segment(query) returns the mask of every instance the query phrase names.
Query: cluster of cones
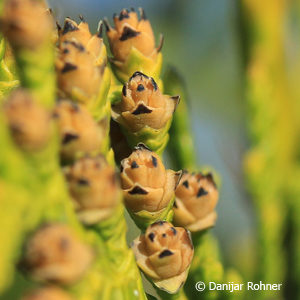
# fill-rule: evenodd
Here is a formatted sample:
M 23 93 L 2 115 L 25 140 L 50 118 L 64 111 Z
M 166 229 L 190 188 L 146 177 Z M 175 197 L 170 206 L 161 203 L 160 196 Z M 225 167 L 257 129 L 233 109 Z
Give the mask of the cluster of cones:
M 79 24 L 68 17 L 55 34 L 51 14 L 47 12 L 43 2 L 32 0 L 7 0 L 5 4 L 1 25 L 2 31 L 14 50 L 37 49 L 50 39 L 56 43 L 57 104 L 50 112 L 28 90 L 20 89 L 13 92 L 5 102 L 4 109 L 8 125 L 15 143 L 25 152 L 38 152 L 46 150 L 57 130 L 59 138 L 59 153 L 70 196 L 79 220 L 87 227 L 111 218 L 122 200 L 133 219 L 143 232 L 134 242 L 132 247 L 139 267 L 156 286 L 170 293 L 176 293 L 185 282 L 193 256 L 193 246 L 189 231 L 198 232 L 213 226 L 216 220 L 215 208 L 218 200 L 218 192 L 211 174 L 167 171 L 160 157 L 166 145 L 173 114 L 179 102 L 179 96 L 163 95 L 160 78 L 162 38 L 157 48 L 151 25 L 142 8 L 139 16 L 134 10 L 122 10 L 120 14 L 113 17 L 114 28 L 105 20 L 99 23 L 97 34 L 92 35 L 86 22 L 82 17 Z M 44 282 L 71 284 L 78 280 L 92 262 L 93 254 L 65 225 L 52 224 L 38 230 L 28 241 L 22 265 L 32 277 Z M 107 141 L 110 123 L 110 116 L 125 142 L 127 151 L 115 151 L 116 160 L 120 162 L 120 176 L 116 173 Z M 56 287 L 48 287 L 28 295 L 23 299 L 69 299 L 68 295 Z M 105 28 L 113 58 L 108 62 L 103 36 L 103 26 Z M 120 99 L 111 105 L 109 87 L 116 89 Z M 114 143 L 115 134 L 111 134 L 114 151 L 118 146 L 118 141 Z

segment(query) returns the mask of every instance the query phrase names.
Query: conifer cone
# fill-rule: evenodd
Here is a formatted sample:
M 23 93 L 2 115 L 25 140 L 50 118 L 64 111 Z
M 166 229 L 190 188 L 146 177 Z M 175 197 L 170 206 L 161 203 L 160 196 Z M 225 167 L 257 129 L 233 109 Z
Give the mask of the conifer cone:
M 172 96 L 163 95 L 159 89 L 154 79 L 140 72 L 135 72 L 129 80 L 124 86 L 122 92 L 122 97 L 120 102 L 112 106 L 112 118 L 123 127 L 123 131 L 127 138 L 129 145 L 133 148 L 137 143 L 141 142 L 148 146 L 152 150 L 160 154 L 163 152 L 169 138 L 168 133 L 172 120 L 173 114 L 179 102 L 180 97 L 178 96 L 170 97 Z
M 18 73 L 17 73 L 21 86 L 28 89 L 36 98 L 41 104 L 48 108 L 52 107 L 54 102 L 56 85 L 53 66 L 54 60 L 54 53 L 53 34 L 54 24 L 53 19 L 46 5 L 46 1 L 40 0 L 4 0 L 2 15 L 0 21 L 1 30 L 4 36 L 9 42 L 10 46 L 12 47 Z
M 51 18 L 47 11 L 47 8 L 44 1 L 34 0 L 5 0 L 2 15 L 0 20 L 1 30 L 10 43 L 15 48 L 26 48 L 33 49 L 38 47 L 48 40 L 52 33 L 52 29 L 53 23 Z
M 174 217 L 173 222 L 178 226 L 182 226 L 193 232 L 204 230 L 215 225 L 217 217 L 215 210 L 219 197 L 217 188 L 211 173 L 204 175 L 201 173 L 196 174 L 185 172 L 182 177 L 179 184 L 176 189 L 175 194 L 176 197 L 173 210 L 174 210 Z
M 186 229 L 179 227 L 175 227 L 170 223 L 162 221 L 158 221 L 148 227 L 145 233 L 134 240 L 132 248 L 136 257 L 137 263 L 143 272 L 150 278 L 157 287 L 166 291 L 172 294 L 177 292 L 182 286 L 187 278 L 188 272 L 193 256 L 194 251 L 192 241 L 189 233 Z
M 27 242 L 21 267 L 34 279 L 40 281 L 46 281 L 67 284 L 71 284 L 78 280 L 85 272 L 91 263 L 93 257 L 91 249 L 80 241 L 76 235 L 66 225 L 60 224 L 49 224 L 39 229 Z
M 110 26 L 107 20 L 104 21 L 111 50 L 114 57 L 112 61 L 115 73 L 121 82 L 126 82 L 133 72 L 137 71 L 144 72 L 155 78 L 157 80 L 159 80 L 162 62 L 162 56 L 160 52 L 162 47 L 163 41 L 162 35 L 158 48 L 155 45 L 155 39 L 150 22 L 147 18 L 144 10 L 140 7 L 140 19 L 134 9 L 130 11 L 126 9 L 122 10 L 119 15 L 115 14 L 113 18 L 114 24 L 114 28 Z
M 90 157 L 84 157 L 75 162 L 72 166 L 66 168 L 65 173 L 70 193 L 74 202 L 76 212 L 80 220 L 87 225 L 95 224 L 112 216 L 116 207 L 120 202 L 120 189 L 114 168 L 107 163 L 104 157 L 100 156 L 94 158 Z
M 72 161 L 85 154 L 96 154 L 101 152 L 104 138 L 104 129 L 96 123 L 85 107 L 70 101 L 64 100 L 58 101 L 58 103 L 54 111 L 54 117 L 57 122 L 61 139 L 61 156 L 64 161 Z
M 56 64 L 57 70 L 59 93 L 61 97 L 74 99 L 82 103 L 86 103 L 99 92 L 103 71 L 99 66 L 95 66 L 95 61 L 83 45 L 75 41 L 66 41 L 60 46 L 61 50 Z
M 110 72 L 107 66 L 107 61 L 106 48 L 103 41 L 102 34 L 102 26 L 101 24 L 96 35 L 91 34 L 88 24 L 83 19 L 79 25 L 73 20 L 68 17 L 65 21 L 63 28 L 58 28 L 59 37 L 58 40 L 58 56 L 56 61 L 56 65 L 59 95 L 63 98 L 68 98 L 85 105 L 92 114 L 95 119 L 100 120 L 106 118 L 108 123 L 110 111 L 110 104 L 107 100 L 107 95 L 110 85 Z
M 63 49 L 63 45 L 67 42 L 68 43 L 73 42 L 81 45 L 85 48 L 88 53 L 90 53 L 95 60 L 95 65 L 101 66 L 102 64 L 106 64 L 107 59 L 106 56 L 106 50 L 105 46 L 103 42 L 102 33 L 103 26 L 101 22 L 97 34 L 93 35 L 91 34 L 88 23 L 84 19 L 81 15 L 81 22 L 78 24 L 70 18 L 66 18 L 64 24 L 63 28 L 58 27 L 59 43 L 59 47 Z
M 130 156 L 121 162 L 121 181 L 125 204 L 129 212 L 139 227 L 144 228 L 159 219 L 164 219 L 170 217 L 172 213 L 171 207 L 172 207 L 174 199 L 174 191 L 181 175 L 181 172 L 177 172 L 170 170 L 166 170 L 161 160 L 158 155 L 151 151 L 142 144 L 139 144 Z
M 41 150 L 46 146 L 50 139 L 51 133 L 51 119 L 50 115 L 45 108 L 39 105 L 33 98 L 27 90 L 19 89 L 12 92 L 4 104 L 4 112 L 14 140 L 24 151 L 37 151 Z

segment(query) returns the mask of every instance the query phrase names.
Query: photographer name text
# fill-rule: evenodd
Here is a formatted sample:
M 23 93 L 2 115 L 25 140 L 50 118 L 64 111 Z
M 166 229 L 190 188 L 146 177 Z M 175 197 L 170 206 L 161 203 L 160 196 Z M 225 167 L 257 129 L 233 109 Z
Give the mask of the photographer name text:
M 280 291 L 282 288 L 282 283 L 264 283 L 262 281 L 258 282 L 249 282 L 241 284 L 231 282 L 225 283 L 220 283 L 210 282 L 206 284 L 203 282 L 197 282 L 195 286 L 196 290 L 200 292 L 205 291 L 203 290 L 216 291 L 227 291 L 232 292 L 237 291 L 241 291 L 245 289 L 249 291 Z

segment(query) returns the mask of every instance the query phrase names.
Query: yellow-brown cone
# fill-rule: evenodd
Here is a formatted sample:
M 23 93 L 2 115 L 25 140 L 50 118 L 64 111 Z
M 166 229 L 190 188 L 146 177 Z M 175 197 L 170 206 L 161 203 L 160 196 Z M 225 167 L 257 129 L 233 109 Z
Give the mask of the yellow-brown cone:
M 12 136 L 15 141 L 23 150 L 30 151 L 37 151 L 42 149 L 46 145 L 50 138 L 51 132 L 51 118 L 49 113 L 33 99 L 31 95 L 25 90 L 19 89 L 11 93 L 4 105 L 4 112 L 6 116 L 8 124 L 11 130 Z
M 169 203 L 174 197 L 174 192 L 178 179 L 179 174 L 171 170 L 166 170 L 161 160 L 157 154 L 148 149 L 140 143 L 128 158 L 124 159 L 121 163 L 122 166 L 121 179 L 122 186 L 125 203 L 127 208 L 133 212 L 145 211 L 152 212 L 157 212 L 167 207 Z
M 155 39 L 150 22 L 147 19 L 145 13 L 141 8 L 140 19 L 135 11 L 130 11 L 123 9 L 119 15 L 114 15 L 114 19 L 113 17 L 115 27 L 113 28 L 106 22 L 106 29 L 109 42 L 111 50 L 114 56 L 115 60 L 122 62 L 126 62 L 132 48 L 136 49 L 144 55 L 153 59 L 155 59 L 157 55 L 161 48 L 161 44 L 157 49 L 155 46 Z
M 70 296 L 63 290 L 59 288 L 55 287 L 44 287 L 46 288 L 41 288 L 36 290 L 29 293 L 23 297 L 22 296 L 22 300 L 70 300 L 74 299 Z
M 44 41 L 48 40 L 52 33 L 53 23 L 50 15 L 47 11 L 47 7 L 45 6 L 44 1 L 34 0 L 5 0 L 2 15 L 0 22 L 1 26 L 1 30 L 12 46 L 16 48 L 22 47 L 31 49 L 40 46 Z
M 133 249 L 137 263 L 144 273 L 151 278 L 156 286 L 170 293 L 176 293 L 178 290 L 184 283 L 187 277 L 189 268 L 193 257 L 194 250 L 190 236 L 186 229 L 179 227 L 173 227 L 173 225 L 167 222 L 159 221 L 149 226 L 144 234 L 134 240 Z
M 185 227 L 186 228 L 193 232 L 202 230 L 214 226 L 217 216 L 215 210 L 218 200 L 218 191 L 211 174 L 204 175 L 200 173 L 196 174 L 184 173 L 175 192 L 176 197 L 173 210 L 174 210 L 174 224 Z
M 129 82 L 124 85 L 123 89 L 121 102 L 113 106 L 112 107 L 112 115 L 115 121 L 126 127 L 129 131 L 136 132 L 146 127 L 158 130 L 164 128 L 171 119 L 179 101 L 179 96 L 175 96 L 173 97 L 162 94 L 153 78 L 147 76 L 140 72 L 135 72 L 129 80 Z
M 113 215 L 114 209 L 119 202 L 120 196 L 120 187 L 113 167 L 107 164 L 106 160 L 101 156 L 99 156 L 94 158 L 86 157 L 79 159 L 73 166 L 66 168 L 65 174 L 67 179 L 70 193 L 74 201 L 76 211 L 80 220 L 86 224 L 94 224 Z
M 65 19 L 63 28 L 59 28 L 59 40 L 60 44 L 67 40 L 72 41 L 78 42 L 86 46 L 91 38 L 92 36 L 91 32 L 90 32 L 88 23 L 83 20 L 78 24 L 77 23 L 77 22 L 68 17 L 68 18 Z
M 26 245 L 24 259 L 21 265 L 35 280 L 42 281 L 47 281 L 68 284 L 73 283 L 79 279 L 87 269 L 91 262 L 93 257 L 91 249 L 82 243 L 77 237 L 66 225 L 58 224 L 51 224 L 40 229 L 31 237 Z
M 64 42 L 74 42 L 83 46 L 86 50 L 95 60 L 95 65 L 101 65 L 107 57 L 102 57 L 102 52 L 105 47 L 102 37 L 102 24 L 101 24 L 98 32 L 96 35 L 92 35 L 89 29 L 88 23 L 81 17 L 81 22 L 78 24 L 73 20 L 69 18 L 66 18 L 62 29 L 59 29 L 59 48 L 64 48 Z
M 81 105 L 78 105 L 73 102 L 65 100 L 61 100 L 57 105 L 54 111 L 54 116 L 57 121 L 61 140 L 61 155 L 64 160 L 73 160 L 84 154 L 91 154 L 100 152 L 104 136 L 104 131 L 94 120 L 86 108 Z
M 64 98 L 71 98 L 84 103 L 94 96 L 96 96 L 99 91 L 104 70 L 103 67 L 96 64 L 95 57 L 91 55 L 89 51 L 80 43 L 67 40 L 61 44 L 59 54 L 56 63 L 58 87 L 60 96 Z

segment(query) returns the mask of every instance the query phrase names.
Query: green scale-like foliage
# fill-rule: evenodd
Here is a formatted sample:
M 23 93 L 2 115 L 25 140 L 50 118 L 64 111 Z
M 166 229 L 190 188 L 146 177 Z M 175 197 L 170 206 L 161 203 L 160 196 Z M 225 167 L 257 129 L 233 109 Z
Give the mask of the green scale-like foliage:
M 19 82 L 16 72 L 15 68 L 15 64 L 11 51 L 6 45 L 6 44 L 5 40 L 1 37 L 0 38 L 0 103 L 1 103 L 4 97 L 13 89 L 18 86 Z

